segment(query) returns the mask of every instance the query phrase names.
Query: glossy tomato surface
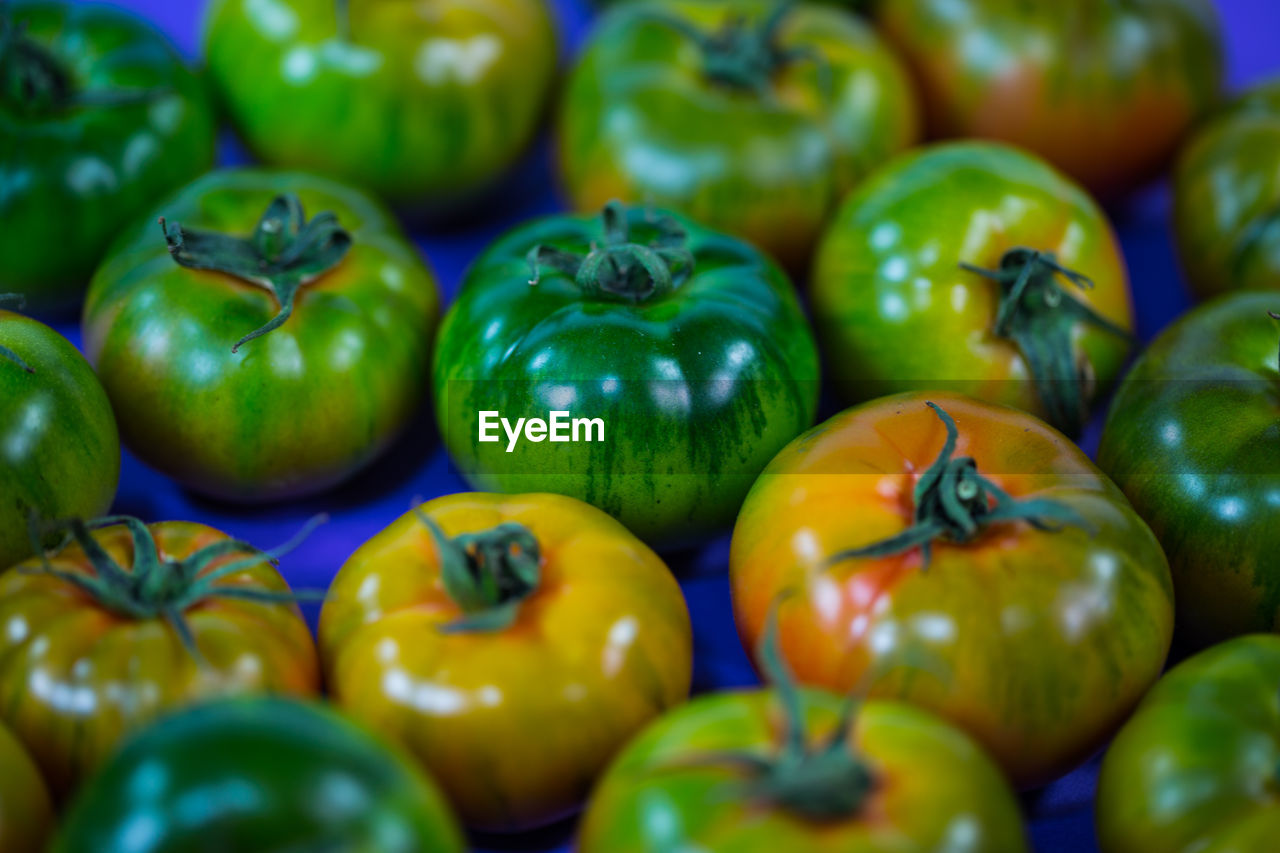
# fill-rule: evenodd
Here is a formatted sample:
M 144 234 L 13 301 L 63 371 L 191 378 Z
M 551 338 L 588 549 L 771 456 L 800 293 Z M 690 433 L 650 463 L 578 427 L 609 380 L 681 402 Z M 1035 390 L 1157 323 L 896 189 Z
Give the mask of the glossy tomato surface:
M 43 780 L 37 768 L 19 741 L 4 727 L 0 725 L 0 849 L 8 853 L 43 853 L 54 823 L 53 808 Z
M 120 448 L 116 425 L 109 400 L 90 366 L 70 342 L 47 326 L 22 315 L 0 309 L 0 345 L 14 356 L 0 356 L 0 572 L 32 553 L 27 521 L 30 512 L 45 520 L 71 516 L 94 517 L 108 510 L 115 495 L 120 471 Z
M 869 27 L 846 10 L 804 2 L 789 7 L 768 39 L 758 35 L 777 6 L 767 2 L 651 0 L 619 5 L 598 22 L 568 82 L 559 119 L 559 163 L 568 198 L 577 209 L 594 210 L 613 198 L 677 209 L 713 227 L 742 236 L 796 270 L 806 265 L 820 228 L 840 198 L 878 164 L 917 139 L 917 108 L 906 72 Z M 731 32 L 736 20 L 738 30 L 702 48 L 698 39 Z
M 715 761 L 717 755 L 740 752 L 767 759 L 783 747 L 784 722 L 774 691 L 754 690 L 702 696 L 653 723 L 620 754 L 595 791 L 584 819 L 578 848 L 585 853 L 674 853 L 691 850 L 743 853 L 866 851 L 870 853 L 911 850 L 990 851 L 1017 853 L 1027 849 L 1016 800 L 998 768 L 970 738 L 932 715 L 903 704 L 873 701 L 859 707 L 848 749 L 870 772 L 871 785 L 857 810 L 850 816 L 816 821 L 779 806 L 751 800 L 741 766 Z M 829 739 L 840 723 L 842 701 L 836 695 L 810 689 L 802 693 L 806 726 L 814 745 Z
M 435 786 L 397 752 L 343 716 L 319 705 L 279 699 L 256 698 L 215 701 L 165 719 L 133 737 L 74 802 L 52 848 L 53 853 L 97 851 L 160 853 L 302 851 L 341 851 L 345 853 L 451 853 L 465 849 L 459 828 Z
M 1280 294 L 1246 293 L 1223 297 L 1194 310 L 1165 331 L 1137 361 L 1113 400 L 1099 449 L 1098 462 L 1124 491 L 1163 543 L 1177 589 L 1179 632 L 1192 644 L 1206 644 L 1238 634 L 1280 629 L 1280 533 L 1272 523 L 1280 489 L 1280 326 L 1268 313 L 1280 310 Z
M 319 692 L 319 668 L 313 639 L 295 604 L 244 600 L 233 596 L 249 592 L 287 593 L 287 585 L 265 557 L 248 566 L 233 566 L 248 553 L 243 546 L 206 563 L 201 576 L 227 569 L 213 581 L 215 593 L 201 599 L 174 616 L 163 605 L 165 596 L 157 591 L 158 612 L 151 616 L 129 614 L 85 590 L 79 579 L 96 579 L 99 574 L 81 546 L 72 543 L 51 557 L 48 571 L 34 558 L 0 576 L 0 718 L 25 744 L 58 798 L 63 798 L 104 761 L 124 735 L 165 712 L 214 695 L 266 691 L 305 695 Z M 181 590 L 173 564 L 211 545 L 230 546 L 227 536 L 201 524 L 166 521 L 149 527 L 164 566 L 156 579 L 176 593 Z M 129 528 L 119 524 L 93 532 L 93 541 L 126 572 L 132 571 L 136 552 Z M 190 647 L 184 641 L 175 619 L 180 615 L 190 633 Z
M 216 125 L 213 108 L 203 84 L 159 33 L 134 17 L 103 4 L 61 2 L 57 0 L 9 0 L 0 15 L 0 224 L 0 292 L 23 292 L 32 310 L 59 311 L 72 307 L 86 288 L 94 268 L 121 227 L 147 212 L 167 194 L 209 168 L 213 164 Z
M 548 491 L 577 497 L 606 510 L 648 543 L 690 542 L 730 523 L 754 477 L 784 444 L 812 423 L 816 411 L 818 363 L 814 339 L 786 276 L 753 247 L 674 214 L 611 206 L 602 217 L 557 216 L 519 227 L 496 242 L 473 265 L 442 327 L 434 364 L 436 411 L 444 441 L 461 472 L 476 488 L 501 492 Z M 494 427 L 499 440 L 479 442 L 479 412 L 494 412 L 515 424 L 520 417 L 546 419 L 553 410 L 602 421 L 603 440 L 556 443 L 524 440 L 514 445 Z M 661 283 L 641 266 L 657 251 Z M 531 268 L 531 251 L 549 260 Z M 553 266 L 557 258 L 577 270 Z
M 1280 636 L 1253 634 L 1222 643 L 1180 664 L 1159 681 L 1112 743 L 1104 760 L 1097 796 L 1097 830 L 1102 849 L 1108 853 L 1201 853 L 1247 853 L 1272 849 L 1280 821 L 1280 796 L 1277 792 L 1277 768 L 1280 762 Z
M 117 411 L 123 440 L 141 459 L 193 490 L 222 499 L 249 502 L 280 500 L 320 491 L 343 480 L 372 460 L 401 432 L 425 396 L 432 340 L 440 306 L 435 280 L 388 212 L 364 193 L 330 180 L 300 173 L 241 169 L 213 172 L 188 186 L 159 209 L 168 226 L 245 238 L 278 198 L 292 195 L 313 221 L 332 213 L 350 245 L 337 264 L 306 279 L 297 292 L 293 313 L 282 326 L 252 341 L 242 339 L 270 322 L 285 307 L 264 281 L 181 265 L 171 256 L 165 232 L 152 217 L 138 223 L 120 241 L 95 275 L 83 318 L 84 344 Z
M 408 513 L 362 547 L 341 569 L 327 596 L 320 623 L 320 644 L 333 700 L 359 720 L 403 744 L 440 782 L 466 824 L 485 829 L 509 830 L 546 822 L 576 809 L 613 753 L 649 720 L 684 700 L 689 691 L 692 649 L 688 613 L 677 583 L 659 558 L 607 515 L 578 501 L 556 495 L 507 496 L 477 493 L 445 496 L 423 505 L 422 512 L 449 537 L 488 531 L 502 524 L 521 524 L 535 539 L 541 579 L 506 627 L 480 632 L 450 628 L 466 612 L 446 587 L 437 540 L 418 514 Z
M 1201 298 L 1239 289 L 1280 289 L 1280 79 L 1252 88 L 1200 129 L 1182 152 L 1174 178 L 1174 220 L 1183 267 L 1194 290 Z
M 1128 277 L 1120 248 L 1107 218 L 1085 191 L 1040 159 L 999 144 L 962 141 L 923 148 L 894 160 L 848 197 L 826 231 L 816 261 L 812 286 L 815 321 L 826 360 L 845 398 L 855 402 L 902 391 L 940 387 L 1030 411 L 1069 432 L 1078 431 L 1094 398 L 1118 375 L 1129 350 L 1133 320 Z M 968 267 L 994 271 L 1019 248 L 1049 254 L 1057 265 L 1089 279 L 1078 283 L 1039 268 L 1036 284 L 1021 300 L 1007 298 L 999 283 Z M 1014 304 L 1012 331 L 999 334 L 998 323 L 1007 300 Z M 1082 318 L 1080 305 L 1095 313 L 1115 329 Z M 1074 388 L 1071 402 L 1053 402 Z
M 872 697 L 907 700 L 951 720 L 976 736 L 1018 786 L 1041 785 L 1067 772 L 1101 745 L 1161 672 L 1174 628 L 1172 587 L 1167 563 L 1154 536 L 1116 487 L 1064 436 L 1024 413 L 945 392 L 890 396 L 846 411 L 793 441 L 766 469 L 748 497 L 735 528 L 730 561 L 734 609 L 744 645 L 754 649 L 768 613 L 778 596 L 781 648 L 800 681 L 844 691 L 865 682 Z M 927 567 L 920 547 L 892 555 L 833 558 L 900 533 L 913 523 L 915 488 L 945 444 L 944 423 L 925 403 L 931 400 L 953 418 L 958 430 L 956 456 L 973 458 L 977 472 L 1017 501 L 1049 500 L 1068 508 L 1079 520 L 1036 527 L 1024 520 L 992 522 L 967 542 L 937 538 Z
M 927 127 L 934 137 L 980 137 L 1008 142 L 1040 154 L 1099 194 L 1116 195 L 1154 178 L 1166 166 L 1192 123 L 1218 99 L 1224 68 L 1222 38 L 1213 0 L 1075 0 L 1071 2 L 1026 2 L 1022 0 L 874 0 L 878 25 L 911 66 L 922 96 Z
M 258 158 L 278 166 L 309 169 L 360 185 L 396 202 L 439 212 L 487 186 L 511 165 L 532 139 L 544 109 L 556 63 L 555 35 L 545 0 L 437 0 L 427 3 L 314 0 L 216 0 L 208 10 L 205 45 L 211 76 L 234 124 Z

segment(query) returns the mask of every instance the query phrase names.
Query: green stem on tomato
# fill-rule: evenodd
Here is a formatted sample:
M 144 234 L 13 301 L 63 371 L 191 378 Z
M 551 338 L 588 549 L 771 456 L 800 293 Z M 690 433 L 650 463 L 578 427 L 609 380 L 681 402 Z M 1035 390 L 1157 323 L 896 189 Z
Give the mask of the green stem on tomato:
M 339 40 L 346 42 L 351 42 L 351 26 L 350 17 L 349 0 L 334 0 L 335 15 L 337 36 Z
M 1042 498 L 1016 499 L 978 472 L 975 459 L 954 456 L 959 431 L 949 414 L 932 402 L 927 402 L 945 425 L 947 436 L 939 456 L 918 480 L 913 491 L 914 510 L 912 524 L 900 533 L 869 545 L 841 552 L 827 559 L 828 566 L 851 559 L 892 556 L 920 548 L 926 570 L 930 562 L 933 541 L 940 539 L 963 544 L 971 541 L 993 524 L 1023 521 L 1040 530 L 1055 532 L 1071 526 L 1088 529 L 1088 523 L 1071 507 L 1060 502 Z
M 438 553 L 443 584 L 449 597 L 465 613 L 462 617 L 444 626 L 442 630 L 449 633 L 502 631 L 514 623 L 522 603 L 537 590 L 541 579 L 541 557 L 537 539 L 525 526 L 513 522 L 503 523 L 491 529 L 450 538 L 419 507 L 415 512 L 419 520 L 430 532 Z
M 527 254 L 532 273 L 530 284 L 537 286 L 545 270 L 551 270 L 571 277 L 583 292 L 593 297 L 638 303 L 661 297 L 678 287 L 693 270 L 694 260 L 686 245 L 687 236 L 682 226 L 670 216 L 656 216 L 646 222 L 658 233 L 649 244 L 631 242 L 627 207 L 615 201 L 606 205 L 601 214 L 603 240 L 593 244 L 588 254 L 584 255 L 550 246 L 538 245 Z
M 307 221 L 300 198 L 291 193 L 274 198 L 249 238 L 187 228 L 178 222 L 168 223 L 161 217 L 160 222 L 170 254 L 179 265 L 192 269 L 222 272 L 265 288 L 275 296 L 280 307 L 279 312 L 268 323 L 244 336 L 231 348 L 234 354 L 245 344 L 282 326 L 291 315 L 299 288 L 337 267 L 352 246 L 351 236 L 339 224 L 334 213 L 324 212 Z
M 1060 276 L 1084 291 L 1095 286 L 1089 277 L 1060 265 L 1053 253 L 1018 247 L 1004 253 L 998 270 L 990 270 L 963 263 L 961 269 L 998 282 L 1002 295 L 992 333 L 1015 342 L 1025 359 L 1050 422 L 1072 438 L 1079 435 L 1088 416 L 1088 384 L 1092 381 L 1078 365 L 1074 331 L 1079 324 L 1090 325 L 1131 341 L 1132 335 L 1065 291 L 1056 281 Z

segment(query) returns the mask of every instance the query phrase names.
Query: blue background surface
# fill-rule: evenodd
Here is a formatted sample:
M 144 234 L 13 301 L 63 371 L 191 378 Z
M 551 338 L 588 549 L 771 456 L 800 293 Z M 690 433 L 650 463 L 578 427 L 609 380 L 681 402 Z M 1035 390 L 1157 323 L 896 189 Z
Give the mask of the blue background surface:
M 283 571 L 294 587 L 325 588 L 353 550 L 409 508 L 414 499 L 468 490 L 440 448 L 437 435 L 425 413 L 422 422 L 377 464 L 336 492 L 286 506 L 246 509 L 210 502 L 186 493 L 124 452 L 121 487 L 114 510 L 153 521 L 175 519 L 204 522 L 265 548 L 285 541 L 317 512 L 328 512 L 332 519 L 283 562 Z M 734 629 L 726 577 L 728 536 L 695 551 L 664 555 L 680 578 L 692 614 L 695 637 L 694 692 L 756 683 Z M 1134 286 L 1139 335 L 1148 340 L 1190 305 L 1187 288 L 1177 268 L 1170 236 L 1168 188 L 1161 184 L 1110 211 L 1122 239 Z M 492 238 L 523 219 L 561 209 L 554 183 L 550 144 L 545 136 L 523 161 L 480 224 L 414 236 L 436 273 L 448 304 L 468 264 Z M 1047 853 L 1085 853 L 1096 850 L 1090 804 L 1098 763 L 1096 759 L 1050 787 L 1025 798 L 1035 849 Z M 1230 84 L 1234 90 L 1280 71 L 1280 3 L 1275 0 L 1218 0 L 1227 33 Z M 136 11 L 167 33 L 186 55 L 198 58 L 203 3 L 186 0 L 114 0 L 113 5 Z M 475 840 L 478 848 L 488 850 L 567 850 L 574 826 L 568 821 L 536 833 Z M 585 0 L 552 0 L 560 27 L 562 53 L 566 59 L 575 53 L 589 26 L 592 12 Z M 221 147 L 224 164 L 246 159 L 229 136 Z M 1095 448 L 1099 424 L 1095 420 L 1083 441 L 1087 450 Z M 59 329 L 78 343 L 78 330 L 66 325 Z M 307 617 L 314 627 L 318 606 L 307 606 Z

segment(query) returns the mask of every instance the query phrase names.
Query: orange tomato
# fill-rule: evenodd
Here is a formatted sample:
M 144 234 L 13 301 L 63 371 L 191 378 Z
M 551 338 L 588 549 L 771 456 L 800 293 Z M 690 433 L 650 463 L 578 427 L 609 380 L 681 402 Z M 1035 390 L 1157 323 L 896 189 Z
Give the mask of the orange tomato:
M 44 850 L 54 822 L 53 811 L 48 792 L 38 770 L 22 746 L 5 727 L 0 726 L 0 851 L 7 853 L 39 853 Z
M 575 808 L 616 750 L 653 717 L 686 699 L 691 677 L 691 628 L 680 589 L 660 558 L 608 515 L 573 498 L 544 494 L 510 496 L 470 492 L 439 498 L 402 517 L 359 549 L 342 568 L 329 591 L 319 623 L 322 658 L 334 699 L 357 719 L 398 740 L 440 781 L 466 823 L 485 829 L 512 830 L 552 820 Z

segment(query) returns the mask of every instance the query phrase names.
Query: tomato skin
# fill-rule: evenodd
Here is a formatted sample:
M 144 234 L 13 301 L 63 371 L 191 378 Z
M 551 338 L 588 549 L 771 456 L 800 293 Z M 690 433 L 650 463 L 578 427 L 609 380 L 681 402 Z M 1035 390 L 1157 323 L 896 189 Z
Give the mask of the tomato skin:
M 1134 327 L 1129 282 L 1119 244 L 1105 215 L 1085 192 L 1039 158 L 993 142 L 959 142 L 926 147 L 897 158 L 851 194 L 831 222 L 819 248 L 812 285 L 813 311 L 820 344 L 842 395 L 852 403 L 903 391 L 940 387 L 1023 409 L 1045 419 L 1048 413 L 1025 353 L 1014 341 L 994 334 L 1001 293 L 999 285 L 959 266 L 963 263 L 986 269 L 998 269 L 1004 253 L 1019 247 L 1054 253 L 1061 264 L 1090 278 L 1096 286 L 1087 290 L 1060 283 L 1070 297 L 1125 330 Z M 1085 375 L 1083 397 L 1090 403 L 1120 372 L 1130 347 L 1129 340 L 1108 330 L 1077 321 L 1072 332 L 1073 357 Z
M 1280 289 L 1280 233 L 1276 212 L 1280 203 L 1280 80 L 1275 80 L 1252 89 L 1204 125 L 1189 142 L 1180 157 L 1174 179 L 1174 224 L 1183 267 L 1195 293 L 1202 298 L 1240 289 Z
M 152 217 L 125 234 L 94 277 L 83 315 L 84 345 L 117 411 L 123 440 L 144 461 L 193 490 L 225 500 L 251 502 L 282 500 L 322 491 L 351 476 L 385 449 L 408 423 L 424 396 L 439 298 L 434 278 L 386 209 L 361 192 L 323 178 L 297 173 L 240 169 L 209 173 L 164 203 L 159 214 L 187 226 L 247 235 L 276 195 L 296 192 L 309 215 L 331 210 L 352 237 L 353 246 L 340 264 L 299 290 L 294 313 L 284 326 L 232 352 L 237 339 L 269 321 L 281 308 L 267 288 L 222 273 L 184 268 L 171 260 L 163 234 Z
M 123 736 L 164 712 L 212 696 L 263 691 L 308 695 L 320 692 L 319 667 L 311 634 L 295 605 L 262 603 L 210 597 L 184 613 L 206 667 L 202 667 L 163 618 L 133 619 L 110 611 L 66 580 L 38 573 L 40 562 L 33 558 L 0 576 L 0 719 L 24 742 L 58 799 L 64 798 L 110 754 Z M 178 560 L 228 536 L 207 526 L 184 521 L 149 525 L 162 556 Z M 284 592 L 289 587 L 273 567 L 265 563 L 232 573 L 216 582 L 218 587 L 253 587 Z M 127 571 L 132 566 L 132 543 L 127 529 L 118 525 L 95 531 L 94 538 Z M 49 560 L 54 567 L 89 577 L 97 575 L 78 545 L 71 545 Z M 212 561 L 202 575 L 238 559 L 234 555 Z
M 1280 534 L 1271 522 L 1278 493 L 1273 481 L 1280 469 L 1280 452 L 1276 448 L 1276 384 L 1280 379 L 1277 357 L 1280 328 L 1267 314 L 1280 308 L 1280 299 L 1270 293 L 1242 293 L 1223 297 L 1197 308 L 1170 327 L 1139 358 L 1114 397 L 1097 458 L 1165 545 L 1177 589 L 1179 634 L 1192 644 L 1207 644 L 1239 634 L 1280 629 Z
M 1161 672 L 1173 631 L 1173 598 L 1168 566 L 1155 538 L 1114 485 L 1065 437 L 1024 413 L 943 391 L 887 397 L 846 411 L 795 440 L 766 469 L 745 502 L 731 542 L 730 577 L 737 623 L 745 647 L 755 648 L 767 614 L 781 593 L 792 593 L 779 606 L 781 649 L 801 681 L 845 692 L 873 672 L 869 696 L 907 701 L 939 714 L 970 732 L 995 757 L 1015 784 L 1025 788 L 1053 780 L 1083 760 L 1100 746 Z M 1020 521 L 995 524 L 966 545 L 936 539 L 931 564 L 924 570 L 919 548 L 896 556 L 842 560 L 823 570 L 829 557 L 894 535 L 911 524 L 914 485 L 942 448 L 944 429 L 925 401 L 939 404 L 959 426 L 958 456 L 972 456 L 980 472 L 1016 498 L 1045 497 L 1072 507 L 1092 529 L 1068 526 L 1058 532 L 1039 531 Z
M 1280 681 L 1280 637 L 1258 634 L 1231 639 L 1180 663 L 1157 683 L 1113 741 L 1102 766 L 1097 795 L 1097 831 L 1102 850 L 1111 853 L 1140 850 L 1144 853 L 1223 853 L 1267 850 L 1274 844 L 1277 808 L 1276 769 L 1280 762 L 1280 719 L 1276 686 Z
M 507 496 L 475 492 L 441 497 L 422 506 L 448 536 L 488 529 L 507 521 L 525 525 L 538 539 L 542 555 L 542 584 L 521 606 L 516 623 L 500 632 L 448 633 L 439 630 L 462 613 L 444 589 L 432 536 L 413 512 L 405 515 L 357 551 L 336 576 L 321 614 L 319 642 L 333 699 L 355 718 L 401 742 L 441 783 L 466 824 L 506 832 L 562 817 L 582 802 L 594 777 L 618 749 L 641 725 L 687 697 L 691 678 L 691 631 L 686 607 L 677 584 L 660 559 L 608 516 L 578 501 L 556 495 Z
M 155 89 L 156 96 L 143 102 L 62 107 L 33 111 L 0 97 L 0 259 L 0 292 L 23 292 L 32 311 L 57 312 L 76 305 L 95 267 L 122 224 L 142 215 L 169 192 L 213 166 L 216 126 L 212 103 L 202 83 L 160 34 L 131 15 L 102 5 L 58 2 L 54 0 L 9 0 L 6 18 L 25 27 L 26 35 L 52 53 L 72 79 L 76 94 L 97 97 L 122 90 Z
M 147 828 L 145 849 L 151 853 L 191 853 L 195 851 L 336 850 L 359 853 L 460 853 L 465 849 L 461 832 L 434 784 L 402 757 L 368 732 L 325 706 L 275 698 L 241 698 L 207 703 L 161 721 L 132 738 L 73 803 L 50 853 L 95 853 L 139 848 L 128 844 Z
M 695 263 L 690 277 L 670 292 L 634 303 L 592 295 L 569 276 L 544 268 L 538 286 L 530 287 L 529 251 L 544 245 L 582 254 L 605 240 L 598 217 L 558 216 L 521 226 L 499 240 L 474 264 L 442 326 L 434 361 L 434 392 L 441 435 L 456 464 L 475 489 L 506 492 L 545 491 L 570 495 L 604 509 L 648 543 L 688 543 L 729 524 L 755 476 L 779 448 L 812 423 L 817 407 L 818 361 L 811 331 L 786 276 L 754 248 L 676 215 L 669 218 L 683 229 Z M 513 422 L 519 417 L 545 417 L 568 397 L 573 415 L 604 420 L 604 441 L 552 444 L 523 442 L 507 453 L 508 442 L 477 443 L 479 411 L 496 411 Z M 645 210 L 631 209 L 626 214 L 637 239 L 648 240 Z
M 1028 3 L 1021 0 L 877 0 L 876 17 L 881 30 L 909 64 L 920 90 L 929 134 L 935 138 L 976 137 L 1004 141 L 1038 153 L 1100 195 L 1113 197 L 1151 180 L 1168 164 L 1187 129 L 1218 99 L 1224 76 L 1223 38 L 1212 0 L 1150 0 L 1121 4 L 1100 0 L 1068 3 Z
M 267 6 L 247 0 L 218 0 L 208 10 L 205 42 L 210 74 L 237 129 L 260 160 L 281 166 L 311 170 L 363 186 L 394 202 L 443 212 L 486 188 L 522 154 L 536 132 L 556 69 L 555 33 L 545 0 L 496 0 L 484 3 L 456 0 L 430 3 L 350 3 L 350 38 L 340 35 L 333 0 L 280 0 Z
M 54 824 L 53 808 L 43 780 L 37 768 L 21 745 L 7 729 L 0 725 L 0 849 L 8 853 L 43 853 Z
M 840 198 L 875 166 L 917 140 L 917 109 L 906 71 L 867 25 L 846 11 L 807 3 L 797 4 L 781 27 L 781 46 L 812 50 L 829 70 L 832 94 L 826 102 L 818 64 L 812 60 L 795 61 L 774 74 L 769 94 L 733 90 L 706 78 L 699 53 L 689 39 L 669 26 L 644 20 L 655 13 L 672 15 L 711 32 L 744 11 L 753 21 L 767 14 L 771 4 L 755 0 L 745 2 L 658 0 L 654 2 L 621 4 L 600 20 L 567 84 L 558 124 L 560 171 L 569 201 L 579 210 L 594 210 L 613 198 L 676 209 L 712 227 L 744 237 L 795 270 L 806 266 L 818 231 Z
M 782 723 L 773 691 L 754 690 L 701 696 L 650 725 L 618 757 L 595 790 L 583 821 L 578 849 L 586 853 L 670 853 L 691 849 L 745 853 L 836 851 L 954 850 L 1019 852 L 1027 849 L 1017 802 L 997 767 L 968 736 L 929 714 L 903 704 L 873 701 L 860 706 L 852 743 L 879 782 L 857 816 L 828 822 L 811 822 L 775 806 L 752 803 L 732 794 L 742 777 L 732 769 L 714 765 L 680 766 L 722 752 L 736 750 L 766 755 L 780 745 Z M 805 716 L 814 742 L 831 734 L 840 715 L 841 699 L 823 691 L 805 690 Z M 953 829 L 959 820 L 973 831 L 958 842 Z
M 0 572 L 32 553 L 28 529 L 28 512 L 34 510 L 40 518 L 95 517 L 109 509 L 119 480 L 120 450 L 117 430 L 110 403 L 91 367 L 70 342 L 43 324 L 19 314 L 0 310 L 0 344 L 22 359 L 34 373 L 0 354 L 0 477 L 4 484 L 0 502 Z

